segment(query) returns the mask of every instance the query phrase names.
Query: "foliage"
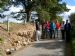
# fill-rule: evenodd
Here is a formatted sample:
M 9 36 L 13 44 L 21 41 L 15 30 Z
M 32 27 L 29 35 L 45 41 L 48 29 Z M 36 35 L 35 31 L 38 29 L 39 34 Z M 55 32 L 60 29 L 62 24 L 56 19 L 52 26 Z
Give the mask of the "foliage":
M 57 19 L 61 24 L 62 22 L 62 17 L 58 16 L 57 15 Z
M 16 6 L 20 4 L 22 5 L 24 9 L 23 10 L 23 11 L 19 13 L 26 13 L 27 15 L 27 21 L 29 21 L 30 16 L 30 12 L 33 6 L 34 2 L 35 1 L 27 0 L 14 0 L 13 2 L 15 3 L 12 3 Z M 24 18 L 23 20 L 25 20 Z
M 23 5 L 23 9 L 24 7 L 23 12 L 27 14 L 27 21 L 29 21 L 30 13 L 33 9 L 34 10 L 40 12 L 39 15 L 47 15 L 45 16 L 39 16 L 43 18 L 41 19 L 45 19 L 52 18 L 50 19 L 56 18 L 57 14 L 61 13 L 68 10 L 66 6 L 66 3 L 62 2 L 64 3 L 60 2 L 63 0 L 31 0 L 33 1 L 29 0 L 1 0 L 2 1 L 1 4 L 0 2 L 1 6 L 10 4 L 15 5 L 13 6 Z M 25 20 L 25 18 L 22 19 Z M 11 3 L 9 2 L 11 1 Z M 22 13 L 22 12 L 21 11 L 21 13 Z M 50 15 L 50 16 L 49 17 L 49 15 Z
M 0 43 L 3 43 L 4 40 L 2 36 L 0 36 Z
M 75 13 L 72 13 L 69 17 L 71 22 L 72 28 L 71 36 L 72 38 L 72 45 L 73 49 L 72 47 L 73 52 L 73 56 L 75 56 Z
M 52 18 L 53 19 L 53 18 L 56 18 L 57 14 L 64 12 L 63 12 L 68 10 L 66 6 L 66 3 L 63 2 L 63 3 L 61 2 L 62 0 L 33 0 L 31 1 L 31 0 L 16 0 L 13 2 L 16 7 L 19 4 L 23 5 L 24 8 L 24 10 L 27 13 L 27 21 L 30 16 L 30 12 L 34 10 L 38 12 L 40 12 L 39 15 L 46 15 L 46 16 L 42 16 L 43 19 L 46 19 L 46 17 L 48 18 Z M 48 14 L 47 14 L 48 13 Z M 50 16 L 49 16 L 50 15 Z M 49 17 L 48 16 L 49 16 Z
M 10 2 L 10 0 L 0 0 L 0 8 L 2 8 L 4 6 L 9 4 Z
M 50 16 L 48 12 L 44 10 L 42 10 L 38 12 L 39 14 L 39 16 L 40 20 L 46 19 L 44 20 L 50 20 Z
M 53 18 L 55 18 L 57 15 L 58 14 L 68 10 L 67 6 L 66 8 L 66 3 L 62 2 L 64 3 L 61 3 L 62 0 L 35 0 L 37 6 L 39 7 L 39 6 L 43 9 L 45 9 L 48 13 L 49 11 L 50 16 Z M 38 8 L 37 7 L 37 9 L 38 9 Z
M 73 28 L 75 29 L 75 13 L 72 13 L 69 17 Z

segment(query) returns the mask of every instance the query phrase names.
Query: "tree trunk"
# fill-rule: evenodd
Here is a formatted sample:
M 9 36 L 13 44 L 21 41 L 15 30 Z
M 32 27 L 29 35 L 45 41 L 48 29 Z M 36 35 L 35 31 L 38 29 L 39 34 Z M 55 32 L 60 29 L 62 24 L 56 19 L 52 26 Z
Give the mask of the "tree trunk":
M 29 22 L 30 14 L 30 12 L 29 11 L 25 12 L 27 13 L 27 22 Z

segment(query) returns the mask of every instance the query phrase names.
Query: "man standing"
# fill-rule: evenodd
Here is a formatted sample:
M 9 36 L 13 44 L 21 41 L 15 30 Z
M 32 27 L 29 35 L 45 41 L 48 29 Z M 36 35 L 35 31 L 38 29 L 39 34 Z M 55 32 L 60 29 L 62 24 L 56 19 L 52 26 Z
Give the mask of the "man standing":
M 55 39 L 55 32 L 56 26 L 54 22 L 52 21 L 50 25 L 51 32 L 50 30 L 51 34 L 51 38 L 53 38 L 54 37 Z M 53 37 L 52 36 L 53 34 Z
M 71 25 L 68 21 L 67 19 L 66 22 L 65 27 L 66 37 L 66 41 L 67 43 L 70 42 L 71 38 L 70 37 Z

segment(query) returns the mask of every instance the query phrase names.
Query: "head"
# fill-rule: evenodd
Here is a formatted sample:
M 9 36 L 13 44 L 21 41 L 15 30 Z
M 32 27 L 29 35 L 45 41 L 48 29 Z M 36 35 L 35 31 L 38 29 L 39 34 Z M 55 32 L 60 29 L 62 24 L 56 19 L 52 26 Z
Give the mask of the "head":
M 49 23 L 49 21 L 46 22 Z
M 62 24 L 66 23 L 64 22 L 66 21 L 62 21 Z
M 56 23 L 58 23 L 58 20 L 56 20 Z
M 68 22 L 68 20 L 66 20 L 66 25 Z

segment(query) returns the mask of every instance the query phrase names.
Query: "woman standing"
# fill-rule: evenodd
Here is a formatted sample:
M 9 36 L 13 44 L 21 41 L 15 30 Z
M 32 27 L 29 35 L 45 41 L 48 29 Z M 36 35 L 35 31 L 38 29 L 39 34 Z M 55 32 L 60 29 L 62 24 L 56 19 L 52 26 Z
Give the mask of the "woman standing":
M 65 27 L 64 29 L 65 25 L 65 21 L 62 21 L 61 28 L 62 39 L 65 40 Z
M 36 22 L 36 40 L 39 41 L 41 37 L 41 33 L 42 35 L 40 26 L 39 22 Z
M 58 39 L 58 35 L 60 28 L 60 24 L 57 19 L 56 25 L 56 29 L 57 37 Z

